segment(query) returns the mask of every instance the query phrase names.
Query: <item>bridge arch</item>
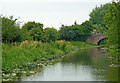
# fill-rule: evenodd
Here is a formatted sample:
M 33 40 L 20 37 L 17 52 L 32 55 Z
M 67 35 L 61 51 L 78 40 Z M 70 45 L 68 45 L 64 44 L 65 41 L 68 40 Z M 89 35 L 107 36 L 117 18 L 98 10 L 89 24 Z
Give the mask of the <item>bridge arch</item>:
M 88 38 L 86 41 L 86 42 L 91 43 L 98 45 L 100 44 L 100 42 L 106 39 L 107 39 L 107 38 L 106 34 L 98 34 L 100 35 L 96 35 L 89 37 Z
M 100 40 L 97 42 L 97 45 L 100 45 L 101 42 L 105 40 L 107 40 L 107 38 L 104 38 Z

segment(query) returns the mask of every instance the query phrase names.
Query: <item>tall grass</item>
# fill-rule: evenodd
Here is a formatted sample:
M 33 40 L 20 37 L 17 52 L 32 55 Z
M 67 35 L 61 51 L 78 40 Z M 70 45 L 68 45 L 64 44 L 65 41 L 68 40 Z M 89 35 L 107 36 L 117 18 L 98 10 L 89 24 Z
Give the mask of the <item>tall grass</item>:
M 61 58 L 64 55 L 78 48 L 79 48 L 94 46 L 83 42 L 70 42 L 61 40 L 61 41 L 52 42 L 48 43 L 44 43 L 35 41 L 24 41 L 20 44 L 15 43 L 11 45 L 9 45 L 3 44 L 2 55 L 2 66 L 3 78 L 6 78 L 6 76 L 7 75 L 9 75 L 9 77 L 7 77 L 8 78 L 12 77 L 13 73 L 14 74 L 19 76 L 20 75 L 22 71 L 31 71 L 32 68 L 43 67 L 45 65 L 47 65 L 52 62 L 56 61 L 56 60 Z
M 8 74 L 16 73 L 19 71 L 14 71 L 14 69 L 23 69 L 21 70 L 26 69 L 24 70 L 29 69 L 33 68 L 31 67 L 36 67 L 38 63 L 39 64 L 44 65 L 45 63 L 49 63 L 50 59 L 51 60 L 59 59 L 63 55 L 75 49 L 77 47 L 73 46 L 70 42 L 62 41 L 56 41 L 55 43 L 53 42 L 49 43 L 45 43 L 33 41 L 25 41 L 23 42 L 19 45 L 4 45 L 3 43 L 2 58 L 2 65 L 3 77 Z

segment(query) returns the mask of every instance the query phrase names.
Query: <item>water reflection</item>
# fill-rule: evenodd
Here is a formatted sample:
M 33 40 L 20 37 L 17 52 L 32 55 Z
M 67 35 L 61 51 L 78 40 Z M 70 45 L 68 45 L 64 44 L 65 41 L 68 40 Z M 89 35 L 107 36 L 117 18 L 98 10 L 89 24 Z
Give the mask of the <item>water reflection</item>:
M 105 56 L 104 52 L 105 51 L 100 48 L 92 48 L 88 49 L 84 49 L 77 51 L 77 52 L 70 55 L 65 56 L 61 61 L 53 65 L 51 65 L 47 67 L 43 70 L 44 71 L 37 74 L 24 79 L 22 80 L 27 81 L 32 81 L 30 80 L 35 81 L 117 81 L 118 79 L 118 69 L 116 68 L 111 68 L 110 69 L 109 64 Z

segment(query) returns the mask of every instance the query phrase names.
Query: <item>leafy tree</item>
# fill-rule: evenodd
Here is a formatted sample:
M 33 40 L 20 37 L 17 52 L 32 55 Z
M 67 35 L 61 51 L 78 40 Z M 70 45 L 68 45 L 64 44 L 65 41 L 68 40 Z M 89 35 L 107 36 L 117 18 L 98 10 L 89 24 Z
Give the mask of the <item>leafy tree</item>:
M 43 34 L 43 24 L 39 23 L 34 22 L 36 21 L 31 22 L 32 21 L 25 23 L 22 27 L 22 31 L 24 35 L 24 40 L 36 40 L 40 41 L 41 40 L 42 42 L 43 38 L 42 36 Z
M 43 28 L 43 24 L 39 23 L 36 23 L 35 21 L 30 21 L 26 23 L 22 26 L 23 31 L 24 30 L 27 30 L 28 31 L 32 29 L 33 28 L 38 27 Z
M 5 43 L 9 43 L 7 42 L 11 43 L 14 42 L 18 42 L 22 41 L 23 35 L 21 34 L 21 30 L 19 26 L 17 25 L 16 21 L 17 19 L 14 20 L 12 15 L 10 18 L 4 17 L 2 17 L 2 42 Z
M 29 32 L 30 32 L 29 35 L 29 37 L 30 35 L 33 40 L 37 40 L 38 41 L 43 40 L 43 36 L 42 38 L 43 34 L 43 30 L 39 27 L 34 27 L 36 28 L 32 28 Z
M 54 41 L 56 41 L 59 37 L 59 32 L 54 28 L 50 28 L 48 27 L 44 29 L 44 32 L 46 39 L 47 42 Z
M 96 31 L 97 29 L 98 33 L 104 33 L 104 31 L 108 29 L 103 22 L 104 21 L 104 17 L 107 12 L 110 5 L 110 3 L 106 3 L 108 4 L 100 5 L 100 7 L 97 7 L 94 9 L 92 11 L 89 15 L 90 16 L 90 20 L 96 27 Z
M 106 25 L 108 29 L 106 33 L 108 36 L 107 35 L 108 39 L 108 44 L 111 45 L 118 44 L 118 40 L 120 32 L 119 27 L 120 21 L 119 17 L 120 19 L 120 2 L 115 2 L 113 1 L 110 5 L 109 9 L 104 18 L 104 22 Z
M 97 28 L 91 23 L 93 22 L 90 21 L 86 21 L 82 23 L 81 26 L 83 28 L 84 34 L 86 38 L 92 35 L 93 29 Z
M 74 36 L 73 32 L 74 32 L 70 26 L 62 26 L 60 30 L 60 33 L 61 39 L 68 41 L 72 40 L 73 34 Z
M 91 36 L 94 26 L 93 25 L 90 21 L 86 21 L 84 22 L 80 25 L 78 25 L 75 21 L 74 25 L 70 26 L 62 26 L 60 30 L 61 39 L 63 39 L 69 41 L 84 41 L 90 36 Z

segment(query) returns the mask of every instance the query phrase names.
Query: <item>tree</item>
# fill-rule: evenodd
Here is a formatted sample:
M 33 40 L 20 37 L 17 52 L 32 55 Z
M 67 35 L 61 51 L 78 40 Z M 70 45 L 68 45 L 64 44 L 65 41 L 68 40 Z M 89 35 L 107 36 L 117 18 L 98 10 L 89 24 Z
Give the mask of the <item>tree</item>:
M 71 26 L 61 26 L 60 31 L 60 35 L 62 40 L 64 40 L 68 41 L 72 40 L 72 38 L 74 34 L 73 35 L 73 30 L 70 29 L 73 29 L 69 27 Z
M 27 30 L 28 31 L 32 29 L 33 28 L 38 27 L 43 28 L 43 24 L 39 23 L 36 23 L 35 21 L 30 21 L 26 23 L 22 26 L 23 31 L 24 30 Z
M 90 21 L 86 21 L 82 23 L 81 26 L 83 28 L 84 34 L 86 38 L 92 35 L 93 29 L 97 28 L 91 23 L 93 22 Z
M 42 42 L 43 38 L 43 24 L 39 23 L 37 23 L 34 21 L 30 22 L 32 21 L 25 23 L 22 27 L 22 31 L 24 35 L 24 40 L 36 40 L 40 41 L 41 40 Z
M 90 16 L 90 20 L 96 27 L 96 31 L 97 29 L 98 33 L 104 33 L 104 31 L 108 29 L 103 22 L 105 14 L 106 14 L 110 5 L 110 3 L 106 3 L 108 4 L 100 5 L 100 7 L 97 7 L 94 9 L 92 11 L 89 15 Z
M 2 17 L 2 41 L 3 43 L 7 43 L 10 42 L 8 43 L 17 42 L 21 42 L 22 40 L 23 35 L 22 35 L 20 27 L 17 25 L 16 21 L 17 19 L 14 20 L 12 15 L 10 18 L 4 17 Z
M 39 27 L 34 27 L 36 28 L 32 28 L 29 32 L 29 36 L 33 39 L 32 40 L 40 41 L 41 40 L 42 42 L 43 38 L 43 30 Z
M 48 27 L 44 29 L 44 32 L 46 39 L 47 42 L 54 41 L 56 41 L 59 37 L 59 32 L 54 28 L 50 28 Z
M 74 25 L 70 26 L 61 26 L 60 31 L 61 39 L 69 41 L 84 41 L 90 36 L 91 36 L 94 26 L 93 25 L 90 21 L 86 21 L 84 22 L 80 25 L 79 25 L 75 23 Z
M 104 22 L 106 25 L 108 29 L 106 32 L 108 38 L 108 42 L 106 42 L 110 45 L 113 45 L 118 44 L 118 40 L 120 32 L 119 27 L 120 29 L 119 23 L 120 25 L 120 18 L 119 20 L 120 16 L 120 10 L 119 12 L 120 8 L 120 2 L 115 2 L 113 1 L 110 5 L 109 9 L 104 18 Z

